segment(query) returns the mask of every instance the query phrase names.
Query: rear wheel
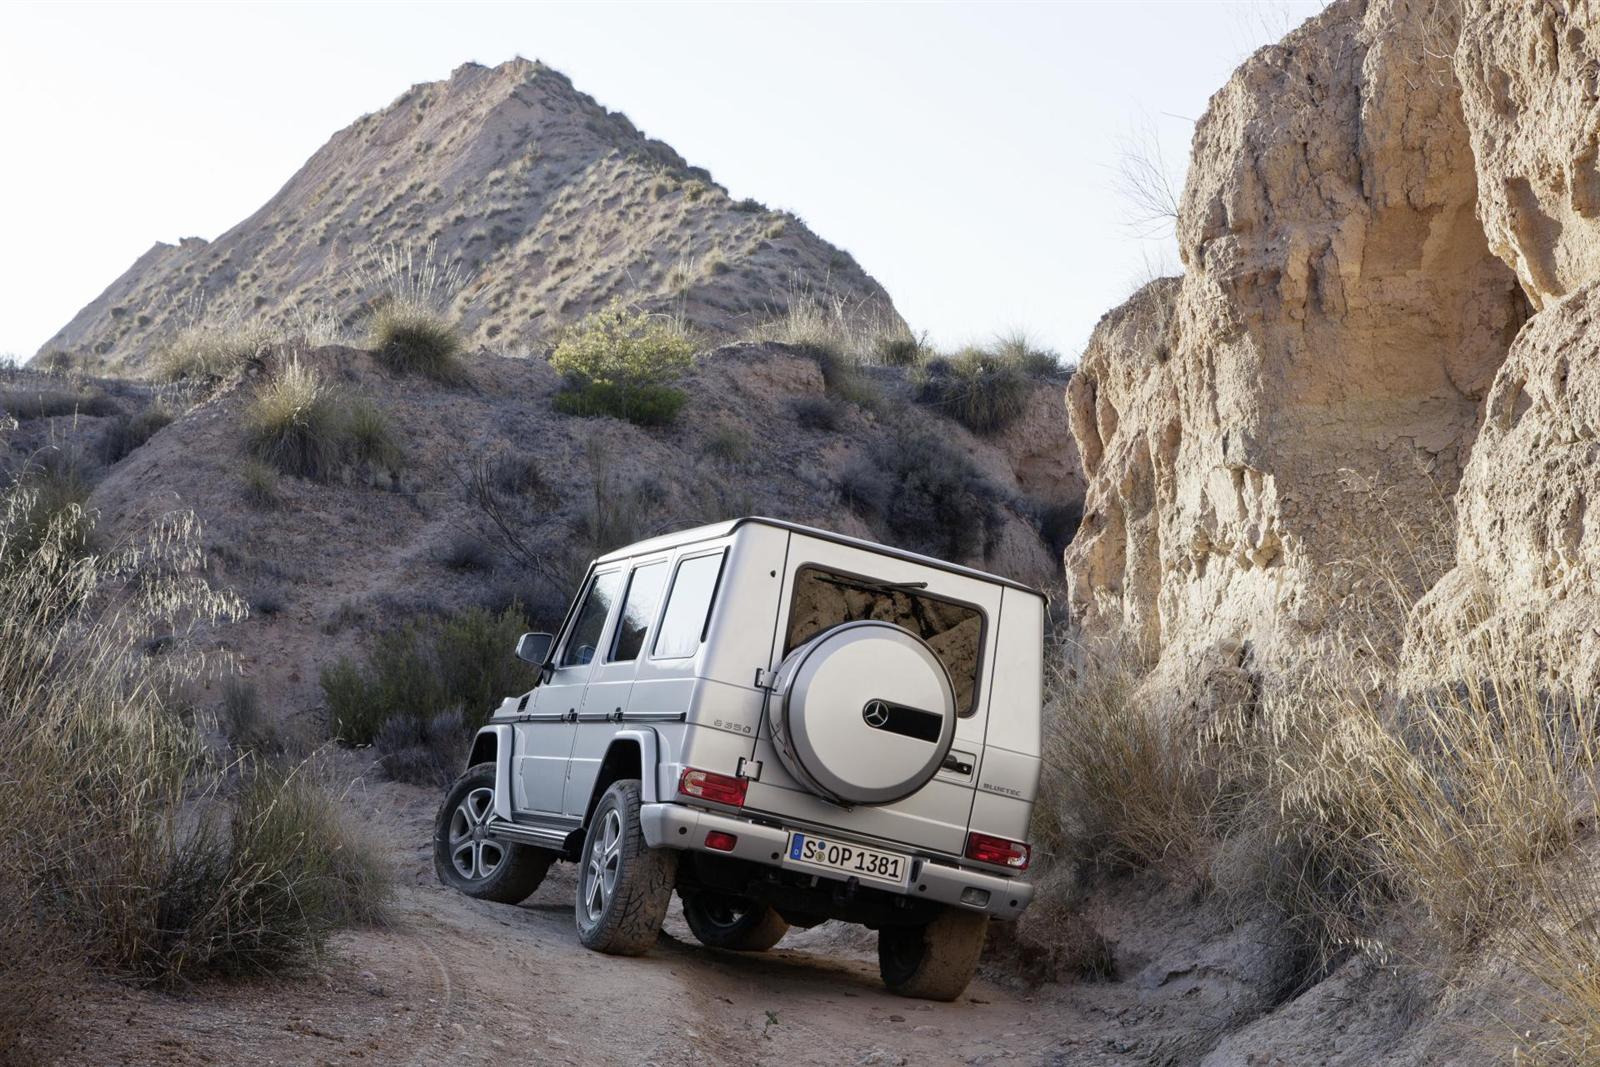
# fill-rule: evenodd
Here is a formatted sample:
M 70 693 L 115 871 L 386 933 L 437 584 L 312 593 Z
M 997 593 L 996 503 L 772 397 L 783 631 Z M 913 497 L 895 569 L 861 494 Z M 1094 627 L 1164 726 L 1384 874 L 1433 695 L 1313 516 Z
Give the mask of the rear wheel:
M 640 955 L 656 942 L 670 900 L 676 875 L 677 852 L 647 846 L 639 822 L 641 798 L 639 781 L 631 779 L 615 782 L 600 799 L 590 823 L 581 856 L 575 913 L 580 939 L 587 948 L 610 954 Z
M 526 899 L 539 887 L 555 857 L 554 853 L 528 846 L 497 840 L 488 834 L 488 823 L 494 807 L 495 766 L 490 762 L 471 766 L 450 788 L 436 818 L 434 838 L 434 859 L 436 874 L 443 884 L 475 898 L 514 904 Z
M 713 892 L 694 892 L 683 896 L 684 916 L 694 936 L 705 946 L 738 951 L 757 952 L 766 951 L 778 943 L 787 932 L 789 925 L 771 906 L 744 898 Z
M 881 977 L 890 990 L 904 996 L 946 1001 L 958 998 L 974 976 L 984 943 L 989 919 L 985 914 L 946 909 L 928 925 L 909 927 L 885 927 L 879 931 L 878 948 Z

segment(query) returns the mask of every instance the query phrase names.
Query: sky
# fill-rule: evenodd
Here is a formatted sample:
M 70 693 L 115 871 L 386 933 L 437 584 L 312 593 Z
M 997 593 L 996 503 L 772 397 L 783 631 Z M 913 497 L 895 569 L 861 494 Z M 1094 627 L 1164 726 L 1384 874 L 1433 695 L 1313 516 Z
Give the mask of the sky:
M 1176 242 L 1118 191 L 1128 153 L 1159 162 L 1180 185 L 1194 122 L 1240 60 L 1323 6 L 1294 0 L 1089 0 L 1054 4 L 768 3 L 0 4 L 0 218 L 9 252 L 0 258 L 0 354 L 25 359 L 156 241 L 217 236 L 261 206 L 334 131 L 471 59 L 491 66 L 519 54 L 562 70 L 583 90 L 710 172 L 732 194 L 798 213 L 820 236 L 846 249 L 888 289 L 905 319 L 945 348 L 1020 330 L 1072 360 L 1099 317 L 1155 272 L 1177 271 Z

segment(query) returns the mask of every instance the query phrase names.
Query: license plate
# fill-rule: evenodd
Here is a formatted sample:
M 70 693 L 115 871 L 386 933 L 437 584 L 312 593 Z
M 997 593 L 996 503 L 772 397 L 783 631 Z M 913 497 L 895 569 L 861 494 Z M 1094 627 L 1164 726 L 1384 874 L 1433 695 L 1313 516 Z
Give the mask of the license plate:
M 811 834 L 791 833 L 787 853 L 788 865 L 817 869 L 836 874 L 904 886 L 909 880 L 910 857 Z

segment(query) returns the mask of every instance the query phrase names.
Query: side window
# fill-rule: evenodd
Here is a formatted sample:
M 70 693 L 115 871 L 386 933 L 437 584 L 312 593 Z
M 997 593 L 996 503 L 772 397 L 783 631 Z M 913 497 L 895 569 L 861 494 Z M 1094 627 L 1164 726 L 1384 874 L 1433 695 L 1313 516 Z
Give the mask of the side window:
M 664 560 L 636 567 L 630 577 L 616 636 L 611 660 L 617 662 L 631 661 L 636 659 L 644 644 L 648 628 L 654 620 L 661 601 L 661 596 L 667 574 L 668 562 Z
M 622 576 L 619 570 L 597 575 L 590 585 L 556 666 L 563 667 L 587 664 L 593 659 Z
M 683 559 L 678 565 L 660 627 L 653 644 L 652 655 L 657 658 L 680 658 L 695 655 L 709 627 L 710 611 L 720 579 L 724 552 Z

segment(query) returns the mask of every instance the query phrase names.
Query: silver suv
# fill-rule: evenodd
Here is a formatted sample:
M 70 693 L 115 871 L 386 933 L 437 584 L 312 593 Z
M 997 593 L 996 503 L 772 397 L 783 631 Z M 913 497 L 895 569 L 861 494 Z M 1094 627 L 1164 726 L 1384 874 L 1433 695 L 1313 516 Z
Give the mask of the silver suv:
M 466 770 L 446 796 L 435 825 L 435 865 L 442 882 L 474 897 L 515 904 L 533 893 L 555 859 L 579 864 L 576 923 L 583 944 L 602 953 L 639 954 L 653 946 L 674 889 L 693 934 L 709 947 L 759 952 L 776 944 L 789 928 L 838 919 L 877 929 L 882 978 L 896 993 L 945 1000 L 959 996 L 976 968 L 989 919 L 1015 919 L 1030 902 L 1028 827 L 1039 774 L 1043 599 L 1039 591 L 972 569 L 787 522 L 750 517 L 643 541 L 595 560 L 557 635 L 524 634 L 516 654 L 540 668 L 534 690 L 505 700 L 475 738 Z

